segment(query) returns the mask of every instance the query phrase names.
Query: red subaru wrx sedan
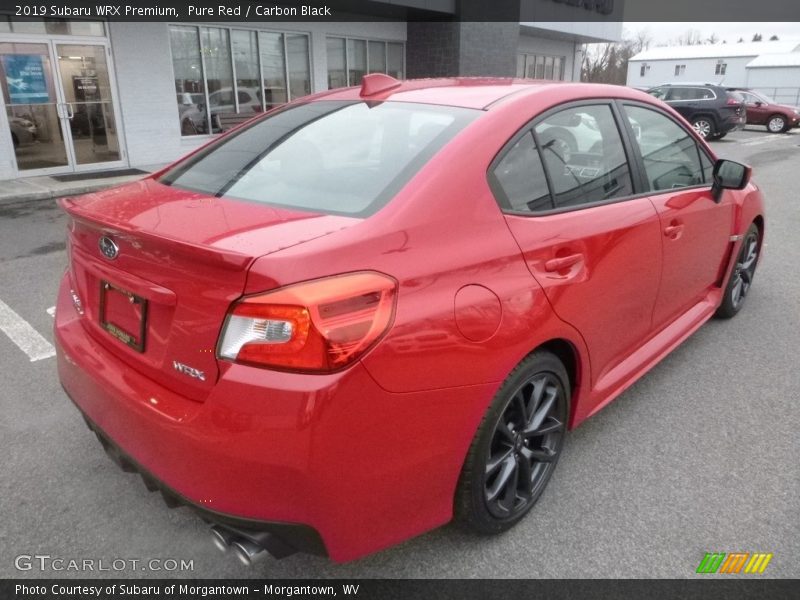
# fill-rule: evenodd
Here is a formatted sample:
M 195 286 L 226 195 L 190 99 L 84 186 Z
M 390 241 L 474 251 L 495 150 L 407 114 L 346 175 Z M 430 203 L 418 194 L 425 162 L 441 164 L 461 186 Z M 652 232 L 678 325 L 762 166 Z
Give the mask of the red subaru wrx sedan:
M 498 533 L 517 523 L 541 496 L 563 449 L 565 433 L 615 398 L 712 316 L 731 317 L 739 311 L 752 283 L 764 235 L 764 204 L 746 166 L 717 158 L 677 113 L 645 93 L 614 86 L 509 80 L 459 79 L 398 82 L 384 75 L 369 75 L 360 87 L 330 91 L 296 101 L 239 127 L 156 174 L 118 188 L 60 201 L 69 218 L 69 265 L 60 287 L 55 324 L 60 381 L 108 452 L 124 469 L 135 471 L 172 506 L 188 505 L 210 522 L 219 548 L 232 548 L 244 562 L 303 550 L 346 562 L 457 519 L 475 532 Z

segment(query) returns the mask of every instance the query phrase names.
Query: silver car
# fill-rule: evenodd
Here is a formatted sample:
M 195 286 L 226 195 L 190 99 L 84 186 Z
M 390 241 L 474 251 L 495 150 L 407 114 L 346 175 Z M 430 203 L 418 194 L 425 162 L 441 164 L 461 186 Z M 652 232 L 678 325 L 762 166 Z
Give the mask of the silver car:
M 36 124 L 29 119 L 20 117 L 10 117 L 9 120 L 13 144 L 15 148 L 22 145 L 30 144 L 36 140 L 37 128 Z

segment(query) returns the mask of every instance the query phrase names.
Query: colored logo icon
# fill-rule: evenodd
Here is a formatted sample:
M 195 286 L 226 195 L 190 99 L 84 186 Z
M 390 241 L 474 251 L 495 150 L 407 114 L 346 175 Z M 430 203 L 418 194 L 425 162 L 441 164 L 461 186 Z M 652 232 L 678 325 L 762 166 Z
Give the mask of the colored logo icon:
M 728 553 L 718 552 L 716 553 L 706 553 L 704 557 L 697 568 L 696 573 L 707 574 L 715 573 L 724 574 L 759 574 L 763 573 L 773 557 L 773 553 Z

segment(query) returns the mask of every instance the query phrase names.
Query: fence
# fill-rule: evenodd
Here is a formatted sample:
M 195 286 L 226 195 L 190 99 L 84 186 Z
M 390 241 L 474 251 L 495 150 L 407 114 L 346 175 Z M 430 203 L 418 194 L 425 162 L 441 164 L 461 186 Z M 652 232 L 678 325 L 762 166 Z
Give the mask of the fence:
M 772 99 L 777 103 L 782 104 L 786 104 L 794 106 L 800 106 L 800 87 L 754 87 L 753 90 L 765 95 Z

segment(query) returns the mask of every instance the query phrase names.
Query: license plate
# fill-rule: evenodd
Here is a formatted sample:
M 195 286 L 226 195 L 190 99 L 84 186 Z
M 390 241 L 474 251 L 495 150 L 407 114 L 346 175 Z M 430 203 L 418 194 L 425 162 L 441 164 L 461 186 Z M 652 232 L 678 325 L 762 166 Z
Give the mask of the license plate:
M 99 315 L 101 327 L 126 345 L 139 352 L 144 352 L 147 314 L 147 300 L 109 282 L 100 280 L 100 289 Z

